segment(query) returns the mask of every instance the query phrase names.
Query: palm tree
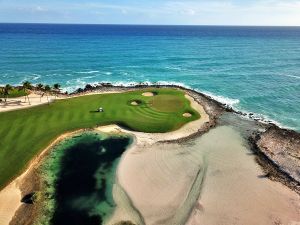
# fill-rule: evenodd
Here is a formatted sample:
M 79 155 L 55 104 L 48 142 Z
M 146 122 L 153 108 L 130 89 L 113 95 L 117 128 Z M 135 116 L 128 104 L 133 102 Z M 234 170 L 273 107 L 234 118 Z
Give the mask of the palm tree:
M 51 91 L 51 87 L 49 85 L 45 85 L 44 88 L 45 93 L 47 97 L 48 104 L 50 104 L 49 100 L 48 95 Z
M 7 102 L 8 94 L 9 96 L 9 91 L 13 90 L 12 89 L 12 86 L 8 84 L 3 88 L 3 93 L 5 101 L 6 102 Z
M 40 83 L 36 85 L 36 87 L 40 92 L 40 103 L 41 101 L 42 96 L 43 97 L 45 93 L 44 92 L 44 88 L 43 90 L 44 85 Z
M 44 85 L 40 83 L 36 85 L 36 87 L 38 90 L 42 90 L 44 86 Z
M 26 96 L 27 98 L 30 106 L 31 102 L 30 104 L 29 94 L 29 91 L 27 91 L 32 89 L 32 86 L 30 82 L 26 81 L 22 83 L 22 89 L 24 90 L 25 94 L 25 103 L 26 101 Z
M 55 97 L 57 97 L 57 93 L 59 93 L 61 85 L 57 83 L 56 82 L 53 86 L 53 88 L 55 91 Z
M 0 87 L 0 104 L 2 101 L 1 97 L 3 96 L 4 98 L 4 88 L 2 87 Z

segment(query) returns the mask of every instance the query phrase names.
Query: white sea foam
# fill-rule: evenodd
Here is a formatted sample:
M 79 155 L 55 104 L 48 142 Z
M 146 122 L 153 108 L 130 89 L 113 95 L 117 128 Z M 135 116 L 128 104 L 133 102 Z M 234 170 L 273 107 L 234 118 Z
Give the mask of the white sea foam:
M 97 70 L 92 70 L 90 71 L 84 71 L 76 72 L 74 73 L 85 74 L 90 74 L 97 73 L 101 72 Z
M 91 79 L 96 77 L 96 75 L 92 76 L 86 76 L 79 79 Z
M 33 74 L 32 80 L 37 80 L 41 78 L 41 75 L 37 74 Z
M 184 68 L 173 66 L 166 66 L 165 69 L 178 71 L 182 71 L 183 69 Z
M 242 111 L 244 115 L 241 115 L 241 117 L 246 118 L 257 120 L 263 123 L 267 124 L 272 123 L 281 128 L 283 128 L 293 130 L 297 130 L 297 128 L 295 127 L 288 126 L 281 123 L 273 119 L 271 119 L 267 116 L 262 114 L 257 113 L 249 112 L 245 110 L 240 110 Z
M 288 75 L 284 74 L 283 76 L 289 77 L 293 78 L 300 79 L 300 76 L 292 75 Z
M 222 96 L 220 95 L 216 95 L 209 92 L 202 91 L 202 93 L 209 96 L 213 99 L 221 103 L 226 105 L 227 106 L 233 107 L 239 104 L 240 100 Z
M 30 82 L 38 80 L 41 78 L 41 75 L 37 74 L 32 74 L 30 75 L 26 75 L 22 81 L 19 83 L 22 83 L 26 81 L 32 81 Z

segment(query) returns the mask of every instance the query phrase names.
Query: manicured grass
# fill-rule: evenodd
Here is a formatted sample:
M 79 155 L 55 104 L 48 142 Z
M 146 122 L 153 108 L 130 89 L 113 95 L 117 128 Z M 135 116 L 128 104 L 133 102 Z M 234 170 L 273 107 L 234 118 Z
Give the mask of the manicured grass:
M 178 111 L 178 108 L 184 108 L 184 106 L 185 102 L 183 101 L 175 95 L 161 94 L 160 95 L 156 95 L 149 101 L 152 107 L 155 109 L 159 111 L 166 112 L 174 112 Z
M 13 89 L 9 91 L 9 95 L 6 97 L 11 98 L 15 98 L 25 96 L 27 94 L 24 89 L 23 91 L 22 89 L 20 90 L 17 88 L 11 88 Z M 6 96 L 4 96 L 0 94 L 0 98 L 4 98 Z M 2 87 L 0 87 L 0 89 L 2 89 Z M 1 94 L 1 90 L 0 91 Z
M 31 159 L 48 145 L 56 138 L 65 132 L 72 131 L 82 128 L 92 128 L 99 125 L 104 125 L 116 123 L 120 125 L 136 131 L 151 132 L 165 132 L 174 130 L 179 128 L 187 122 L 198 119 L 200 115 L 190 107 L 190 103 L 184 96 L 184 92 L 174 89 L 166 88 L 154 89 L 141 90 L 123 93 L 99 95 L 90 95 L 74 98 L 62 100 L 58 100 L 48 105 L 43 105 L 26 109 L 0 113 L 0 189 L 4 187 L 9 181 L 20 173 L 27 165 Z M 158 95 L 151 97 L 145 97 L 141 94 L 146 91 L 155 91 Z M 182 113 L 187 112 L 192 112 L 193 116 L 189 118 L 182 117 Z M 137 100 L 141 103 L 135 107 L 129 104 L 133 100 Z M 95 112 L 99 107 L 103 107 L 104 112 Z

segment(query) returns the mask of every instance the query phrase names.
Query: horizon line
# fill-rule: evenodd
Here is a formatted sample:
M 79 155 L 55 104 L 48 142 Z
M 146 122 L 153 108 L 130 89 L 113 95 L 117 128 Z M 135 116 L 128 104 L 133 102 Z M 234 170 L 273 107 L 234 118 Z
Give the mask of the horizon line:
M 73 23 L 53 22 L 0 22 L 0 24 L 22 24 L 51 25 L 94 25 L 113 26 L 196 26 L 194 27 L 198 26 L 209 27 L 207 26 L 216 27 L 300 27 L 300 25 L 245 25 L 227 24 L 210 24 L 212 25 L 204 24 L 149 24 L 127 23 L 129 24 L 123 23 L 125 24 L 119 23 Z

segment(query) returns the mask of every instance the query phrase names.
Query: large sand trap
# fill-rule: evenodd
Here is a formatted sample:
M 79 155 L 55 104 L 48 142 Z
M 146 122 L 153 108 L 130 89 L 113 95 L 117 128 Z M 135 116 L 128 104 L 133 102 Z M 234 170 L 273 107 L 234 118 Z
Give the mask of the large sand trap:
M 184 149 L 178 147 L 169 149 L 166 143 L 142 149 L 136 148 L 131 150 L 124 156 L 122 161 L 119 166 L 118 173 L 118 179 L 120 184 L 125 190 L 135 206 L 144 218 L 145 224 L 165 225 L 169 224 L 171 225 L 182 224 L 189 214 L 189 210 L 185 210 L 185 203 L 187 198 L 191 199 L 191 202 L 196 201 L 198 195 L 188 196 L 199 170 L 204 172 L 205 168 L 205 163 L 201 155 L 197 155 L 185 152 Z M 201 181 L 204 175 L 202 172 L 200 179 Z
M 154 93 L 152 92 L 145 92 L 141 94 L 146 97 L 150 97 L 154 96 Z

